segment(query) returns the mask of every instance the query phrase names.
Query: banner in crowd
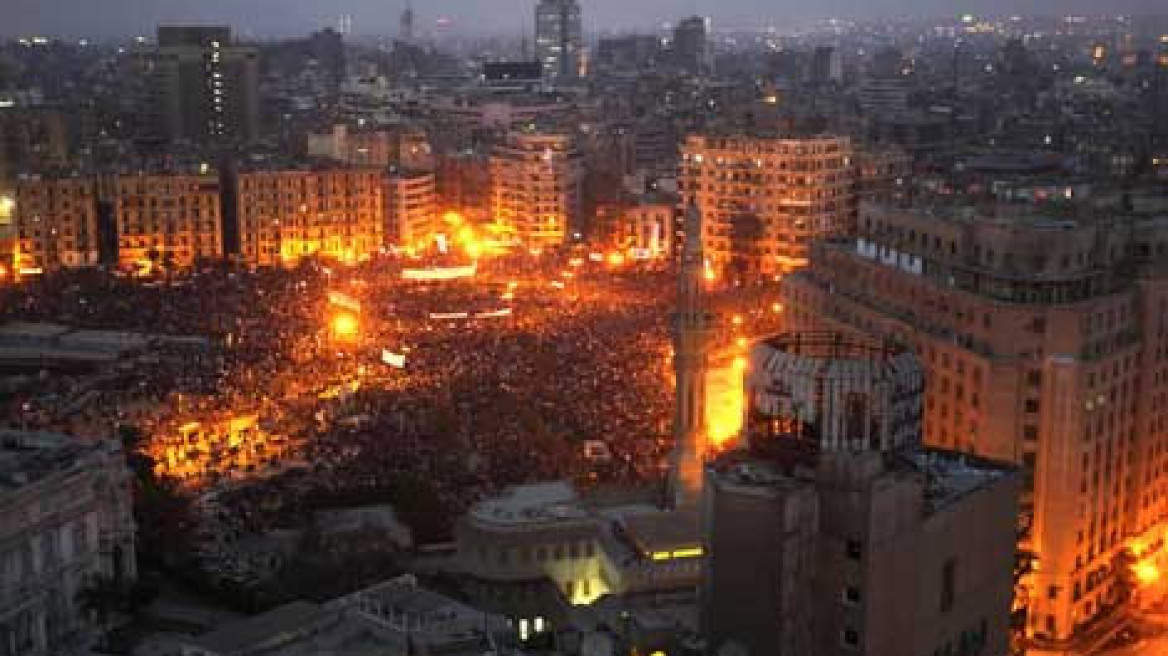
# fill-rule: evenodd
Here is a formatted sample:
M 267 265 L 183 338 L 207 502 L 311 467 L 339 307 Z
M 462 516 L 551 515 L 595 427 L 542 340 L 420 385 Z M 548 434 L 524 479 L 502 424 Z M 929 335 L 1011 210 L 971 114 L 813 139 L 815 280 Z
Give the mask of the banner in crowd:
M 436 267 L 421 269 L 402 269 L 402 278 L 405 280 L 420 281 L 438 281 L 474 277 L 478 271 L 476 265 L 466 265 L 468 266 L 444 267 Z
M 361 312 L 361 303 L 356 299 L 342 292 L 334 291 L 329 291 L 328 296 L 329 302 L 334 305 L 359 313 Z
M 404 369 L 406 357 L 405 354 L 398 354 L 383 348 L 381 357 L 383 362 L 388 365 L 400 369 Z

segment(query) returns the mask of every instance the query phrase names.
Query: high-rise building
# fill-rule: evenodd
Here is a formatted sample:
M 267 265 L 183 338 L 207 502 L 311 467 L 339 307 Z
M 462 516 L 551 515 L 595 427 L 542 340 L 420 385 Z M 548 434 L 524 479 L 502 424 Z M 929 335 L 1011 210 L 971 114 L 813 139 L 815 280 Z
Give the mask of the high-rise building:
M 0 109 L 0 180 L 12 179 L 21 174 L 47 173 L 65 164 L 69 153 L 65 116 L 59 109 L 46 107 L 9 107 Z
M 701 625 L 713 653 L 828 655 L 901 656 L 908 654 L 1007 654 L 1013 584 L 1018 475 L 1011 467 L 955 453 L 919 448 L 924 381 L 920 365 L 907 349 L 826 333 L 792 333 L 769 338 L 752 347 L 746 377 L 746 447 L 717 456 L 707 467 L 703 507 L 704 570 L 701 597 Z
M 1026 618 L 1026 635 L 1039 653 L 1078 654 L 1100 627 L 1122 615 L 1115 610 L 1135 593 L 1153 593 L 1136 587 L 1130 563 L 1137 562 L 1148 571 L 1168 571 L 1168 553 L 1162 542 L 1168 516 L 1168 410 L 1168 376 L 1163 375 L 1168 336 L 1162 325 L 1168 318 L 1168 230 L 1163 223 L 1106 209 L 1079 208 L 1060 216 L 1050 207 L 1004 206 L 991 216 L 970 207 L 946 206 L 912 210 L 865 206 L 855 239 L 817 243 L 807 269 L 784 278 L 786 319 L 793 330 L 828 330 L 895 338 L 911 345 L 929 372 L 923 423 L 928 444 L 1016 463 L 1024 469 L 1020 550 L 1032 557 L 1032 570 L 1021 582 L 1016 602 Z
M 233 43 L 230 28 L 202 26 L 159 26 L 157 47 L 143 57 L 147 79 L 143 111 L 147 113 L 147 122 L 156 137 L 164 139 L 202 141 L 214 140 L 251 141 L 259 136 L 258 52 L 257 48 Z
M 836 48 L 829 46 L 819 46 L 812 54 L 808 76 L 811 83 L 820 85 L 841 82 L 843 78 L 843 63 L 840 51 Z
M 383 245 L 384 218 L 383 175 L 380 170 L 368 168 L 326 168 L 305 170 L 293 169 L 259 170 L 240 173 L 236 181 L 240 254 L 249 263 L 264 266 L 290 266 L 307 257 L 321 257 L 352 263 L 377 253 Z
M 581 8 L 577 0 L 539 0 L 535 10 L 535 24 L 536 54 L 548 78 L 572 78 L 580 75 L 583 55 L 583 42 Z
M 16 273 L 52 272 L 64 268 L 91 266 L 97 264 L 99 252 L 97 191 L 94 179 L 78 177 L 57 178 L 30 176 L 17 179 L 14 196 L 9 200 L 15 236 L 15 244 L 12 267 Z
M 413 43 L 415 36 L 414 30 L 415 26 L 415 13 L 411 1 L 407 0 L 401 15 L 399 25 L 399 39 L 404 43 L 409 44 Z
M 705 304 L 705 260 L 702 243 L 702 214 L 692 199 L 685 214 L 685 237 L 678 280 L 678 301 L 673 317 L 673 362 L 675 381 L 675 396 L 673 426 L 674 446 L 669 480 L 668 501 L 673 508 L 693 507 L 699 503 L 702 489 L 702 462 L 706 454 L 706 378 L 709 366 L 709 351 L 711 346 L 712 316 Z
M 403 170 L 396 170 L 389 173 L 386 179 L 386 190 L 384 198 L 386 204 L 384 233 L 386 241 L 403 248 L 420 251 L 431 247 L 441 227 L 437 203 L 436 178 L 434 173 Z
M 662 53 L 662 40 L 653 35 L 629 35 L 625 36 L 602 38 L 599 42 L 596 62 L 598 70 L 610 72 L 642 71 L 654 67 L 660 61 Z
M 712 67 L 712 53 L 709 40 L 709 19 L 698 16 L 691 16 L 680 21 L 674 29 L 672 48 L 673 61 L 678 68 L 694 75 L 701 75 L 709 72 Z
M 201 173 L 181 174 L 120 175 L 113 179 L 111 187 L 111 204 L 117 238 L 118 263 L 121 267 L 151 270 L 156 266 L 167 268 L 188 268 L 200 260 L 219 258 L 223 253 L 220 182 L 218 175 Z
M 1152 102 L 1153 132 L 1152 140 L 1155 156 L 1163 160 L 1161 166 L 1163 170 L 1168 170 L 1168 39 L 1162 39 L 1153 61 Z
M 0 524 L 0 560 L 4 573 L 0 580 L 0 653 L 27 656 L 74 653 L 88 633 L 87 612 L 81 602 L 87 588 L 100 584 L 123 587 L 137 578 L 135 554 L 135 525 L 132 513 L 131 476 L 119 443 L 115 441 L 94 442 L 53 434 L 0 431 L 0 513 L 5 521 Z
M 512 231 L 519 243 L 528 248 L 554 247 L 563 243 L 569 233 L 580 222 L 583 176 L 583 157 L 574 145 L 570 136 L 559 134 L 514 133 L 491 154 L 492 201 L 493 219 Z
M 684 189 L 696 199 L 705 221 L 704 248 L 712 268 L 741 279 L 777 275 L 806 265 L 809 243 L 815 238 L 843 234 L 854 220 L 852 145 L 847 137 L 819 137 L 803 138 L 740 133 L 693 135 L 685 141 L 681 176 Z

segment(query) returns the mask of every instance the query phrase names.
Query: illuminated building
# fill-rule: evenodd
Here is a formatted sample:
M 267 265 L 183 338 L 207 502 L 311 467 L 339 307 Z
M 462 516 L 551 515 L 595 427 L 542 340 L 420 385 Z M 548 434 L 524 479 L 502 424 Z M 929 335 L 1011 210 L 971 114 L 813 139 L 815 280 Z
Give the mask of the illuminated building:
M 520 622 L 547 621 L 562 622 L 567 616 L 570 606 L 589 605 L 605 597 L 668 595 L 674 599 L 693 599 L 700 574 L 701 550 L 696 528 L 696 514 L 661 513 L 631 499 L 628 505 L 615 505 L 579 495 L 567 482 L 553 482 L 511 487 L 501 495 L 476 504 L 456 525 L 457 566 L 467 580 L 467 589 L 480 605 Z
M 645 196 L 628 204 L 622 203 L 602 206 L 597 210 L 596 229 L 598 241 L 606 246 L 631 255 L 636 259 L 651 259 L 671 256 L 674 241 L 675 219 L 677 204 L 675 199 L 659 198 Z
M 204 141 L 208 139 L 225 139 L 250 142 L 258 137 L 260 129 L 258 49 L 234 43 L 229 27 L 195 26 L 159 26 L 157 48 L 141 57 L 147 82 L 143 110 L 151 113 L 146 118 L 157 137 L 172 140 Z
M 149 270 L 156 266 L 168 268 L 188 268 L 200 260 L 220 258 L 223 253 L 219 176 L 212 174 L 119 175 L 112 180 L 111 201 L 118 246 L 118 262 L 121 267 Z
M 753 346 L 746 375 L 746 448 L 722 454 L 707 465 L 703 507 L 704 561 L 701 622 L 712 652 L 732 643 L 752 654 L 903 656 L 907 654 L 967 653 L 1007 654 L 1013 578 L 1018 477 L 1012 468 L 955 453 L 920 449 L 923 371 L 906 349 L 872 344 L 828 333 L 802 333 L 773 337 Z
M 849 138 L 837 137 L 802 138 L 740 134 L 721 136 L 711 135 L 690 136 L 685 142 L 681 176 L 685 191 L 695 197 L 705 219 L 704 248 L 714 269 L 742 277 L 773 276 L 806 265 L 809 242 L 820 237 L 842 234 L 854 220 L 852 148 Z
M 238 206 L 241 255 L 248 262 L 262 266 L 293 265 L 302 258 L 317 256 L 352 263 L 377 253 L 383 244 L 383 176 L 380 170 L 368 168 L 323 168 L 270 170 L 243 172 L 238 175 Z
M 701 464 L 706 452 L 706 377 L 708 372 L 712 317 L 705 304 L 705 261 L 701 240 L 692 236 L 702 235 L 702 214 L 693 202 L 686 208 L 685 229 L 686 238 L 679 271 L 677 308 L 673 316 L 673 361 L 675 381 L 675 396 L 673 426 L 674 445 L 669 479 L 668 502 L 673 508 L 684 508 L 696 505 L 700 499 L 702 482 Z
M 384 215 L 386 240 L 401 247 L 421 251 L 431 246 L 442 228 L 437 204 L 436 189 L 436 177 L 432 172 L 391 171 L 386 178 L 385 207 Z
M 581 9 L 577 0 L 540 0 L 535 9 L 535 42 L 536 55 L 544 70 L 545 76 L 549 78 L 573 78 L 580 75 L 583 61 L 583 40 L 581 14 Z
M 581 218 L 583 159 L 568 135 L 512 133 L 505 144 L 495 149 L 491 157 L 492 209 L 495 221 L 512 230 L 520 243 L 529 248 L 553 247 L 563 243 L 569 231 L 578 225 Z
M 90 178 L 53 178 L 36 176 L 18 178 L 13 197 L 6 203 L 10 208 L 15 234 L 14 267 L 17 273 L 47 272 L 65 268 L 92 266 L 98 262 L 97 195 L 95 181 Z
M 1082 653 L 1099 627 L 1118 618 L 1131 584 L 1128 558 L 1135 553 L 1164 570 L 1168 557 L 1163 539 L 1168 515 L 1168 477 L 1165 473 L 1168 383 L 1162 366 L 1168 350 L 1168 332 L 1163 329 L 1168 303 L 1168 275 L 1163 264 L 1168 248 L 1168 230 L 1162 222 L 1103 207 L 1065 213 L 1024 206 L 1001 206 L 994 216 L 956 205 L 912 210 L 868 207 L 863 211 L 856 240 L 819 243 L 806 270 L 784 278 L 786 318 L 793 330 L 827 329 L 895 338 L 911 345 L 928 371 L 924 426 L 928 444 L 1018 463 L 1024 471 L 1019 549 L 1034 559 L 1033 571 L 1022 579 L 1015 603 L 1027 611 L 1026 634 L 1037 653 Z
M 103 580 L 116 585 L 130 584 L 136 577 L 135 525 L 131 510 L 131 477 L 119 442 L 84 440 L 57 434 L 0 431 L 0 538 L 0 561 L 5 575 L 0 578 L 0 653 L 29 656 L 72 653 L 91 628 L 79 598 L 85 589 Z

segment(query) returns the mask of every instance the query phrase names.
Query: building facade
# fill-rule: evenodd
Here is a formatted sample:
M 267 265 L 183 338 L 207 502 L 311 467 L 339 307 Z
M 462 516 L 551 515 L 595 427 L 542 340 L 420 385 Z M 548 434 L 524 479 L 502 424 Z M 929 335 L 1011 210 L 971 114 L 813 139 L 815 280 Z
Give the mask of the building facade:
M 81 177 L 59 178 L 33 176 L 20 178 L 16 183 L 11 202 L 11 211 L 15 240 L 12 267 L 16 273 L 49 272 L 65 268 L 97 265 L 99 252 L 97 187 L 94 179 Z
M 386 179 L 384 230 L 387 241 L 407 250 L 421 251 L 430 248 L 441 229 L 437 200 L 436 175 L 430 172 L 403 171 L 390 172 Z
M 535 45 L 537 57 L 543 68 L 545 76 L 552 79 L 561 78 L 573 78 L 581 75 L 583 60 L 583 40 L 581 10 L 578 0 L 540 0 L 535 9 Z
M 383 245 L 384 178 L 380 170 L 368 168 L 327 168 L 303 170 L 274 170 L 243 172 L 238 175 L 238 218 L 240 237 L 240 254 L 246 262 L 262 266 L 289 266 L 306 257 L 320 257 L 353 263 L 377 253 Z
M 1019 463 L 1023 470 L 1020 550 L 1033 560 L 1030 574 L 1022 579 L 1016 601 L 1026 617 L 1026 634 L 1037 653 L 1077 654 L 1101 624 L 1115 619 L 1125 599 L 1138 592 L 1132 576 L 1131 559 L 1162 570 L 1166 566 L 1163 533 L 1168 504 L 1168 481 L 1162 473 L 1168 432 L 1168 379 L 1162 366 L 1168 355 L 1168 270 L 1168 229 L 1161 220 L 1123 215 L 1112 209 L 1058 217 L 1028 207 L 1001 207 L 995 216 L 960 207 L 907 210 L 873 206 L 863 210 L 857 239 L 817 244 L 808 269 L 784 279 L 786 316 L 793 330 L 826 329 L 898 339 L 911 345 L 929 371 L 924 426 L 928 444 Z
M 745 448 L 723 454 L 707 464 L 703 514 L 705 558 L 701 608 L 703 631 L 715 651 L 731 643 L 750 654 L 769 654 L 897 656 L 940 653 L 1006 655 L 1009 646 L 1018 478 L 1013 468 L 953 453 L 919 448 L 924 381 L 922 369 L 906 348 L 848 338 L 836 333 L 791 333 L 764 340 L 752 347 L 746 378 Z
M 0 572 L 0 654 L 7 656 L 46 656 L 63 653 L 82 640 L 87 629 L 79 593 L 98 582 L 128 583 L 136 579 L 135 528 L 131 508 L 131 476 L 117 442 L 83 442 L 67 436 L 0 431 Z
M 844 233 L 854 221 L 852 150 L 850 139 L 843 137 L 794 138 L 738 134 L 725 136 L 691 135 L 684 144 L 681 178 L 684 193 L 696 199 L 705 221 L 703 240 L 707 258 L 715 270 L 743 280 L 779 275 L 806 265 L 811 240 Z
M 110 183 L 110 201 L 117 240 L 118 266 L 148 271 L 159 266 L 169 269 L 189 268 L 201 260 L 220 258 L 223 252 L 220 179 L 216 174 L 153 174 L 116 176 Z
M 568 135 L 513 133 L 505 143 L 496 148 L 491 157 L 492 207 L 494 220 L 511 230 L 519 243 L 528 248 L 554 247 L 562 244 L 581 219 L 582 184 L 584 175 L 583 158 Z
M 672 47 L 673 64 L 682 70 L 693 75 L 706 74 L 712 70 L 712 51 L 709 38 L 709 19 L 698 16 L 691 16 L 680 21 L 674 29 Z
M 146 79 L 143 109 L 147 123 L 156 137 L 169 140 L 252 142 L 260 132 L 258 48 L 233 43 L 230 28 L 203 26 L 161 26 L 158 30 L 158 47 L 142 56 Z

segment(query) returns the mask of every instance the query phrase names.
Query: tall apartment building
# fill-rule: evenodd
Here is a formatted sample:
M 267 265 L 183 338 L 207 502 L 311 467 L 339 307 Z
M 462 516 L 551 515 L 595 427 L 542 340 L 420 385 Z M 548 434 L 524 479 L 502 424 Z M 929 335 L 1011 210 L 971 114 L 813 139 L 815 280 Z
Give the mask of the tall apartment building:
M 79 593 L 99 581 L 126 583 L 136 578 L 135 526 L 132 514 L 131 477 L 118 442 L 82 442 L 71 437 L 47 434 L 0 431 L 0 573 L 0 654 L 7 656 L 45 656 L 68 653 L 84 633 L 86 613 L 79 601 Z
M 10 203 L 15 242 L 13 257 L 13 267 L 16 272 L 49 272 L 60 269 L 90 266 L 98 263 L 99 250 L 97 188 L 93 179 L 80 177 L 58 178 L 29 176 L 18 179 Z
M 1026 633 L 1036 654 L 1081 654 L 1096 627 L 1117 617 L 1117 610 L 1133 591 L 1131 558 L 1168 572 L 1168 554 L 1163 537 L 1168 516 L 1168 329 L 1168 226 L 1159 221 L 1099 210 L 1061 217 L 1029 207 L 1003 207 L 992 217 L 961 207 L 906 210 L 872 206 L 863 210 L 856 239 L 816 244 L 808 268 L 784 279 L 787 319 L 793 330 L 826 329 L 900 339 L 912 345 L 929 372 L 924 425 L 929 444 L 1016 462 L 1024 468 L 1021 549 L 1034 557 L 1033 570 L 1022 582 L 1015 602 L 1027 612 Z
M 847 137 L 818 137 L 804 138 L 740 134 L 689 136 L 683 147 L 682 177 L 683 194 L 696 200 L 705 218 L 704 246 L 713 269 L 741 278 L 774 276 L 805 266 L 811 240 L 845 233 L 854 221 L 852 145 Z
M 9 107 L 0 110 L 0 180 L 8 180 L 25 173 L 43 173 L 62 165 L 67 161 L 69 149 L 65 115 L 60 109 L 46 107 Z
M 674 65 L 680 69 L 694 75 L 699 75 L 710 72 L 712 68 L 712 51 L 709 39 L 709 19 L 698 16 L 691 16 L 680 21 L 674 29 L 672 47 L 672 57 Z
M 429 248 L 442 228 L 437 205 L 436 177 L 432 172 L 390 171 L 386 179 L 384 222 L 384 233 L 386 241 L 404 248 L 420 251 Z
M 497 222 L 511 229 L 519 243 L 530 248 L 552 247 L 562 244 L 571 230 L 578 226 L 581 219 L 582 186 L 584 175 L 583 156 L 575 147 L 570 136 L 553 134 L 512 133 L 506 142 L 495 149 L 491 158 L 492 201 L 493 217 Z
M 199 260 L 217 258 L 223 256 L 220 179 L 216 174 L 159 174 L 119 175 L 110 181 L 109 197 L 116 237 L 118 265 L 124 268 L 151 269 L 156 266 L 168 268 L 188 268 Z
M 905 656 L 911 654 L 980 654 L 1004 656 L 1009 650 L 1018 478 L 1014 468 L 950 452 L 920 448 L 923 370 L 908 349 L 829 333 L 792 333 L 767 339 L 752 347 L 746 377 L 746 448 L 722 454 L 707 464 L 703 514 L 705 560 L 701 604 L 702 629 L 714 654 L 734 643 L 742 654 Z
M 302 258 L 320 256 L 351 263 L 377 253 L 383 244 L 383 175 L 380 170 L 371 168 L 326 168 L 301 170 L 295 169 L 245 171 L 238 174 L 235 182 L 240 255 L 247 262 L 261 266 L 293 265 Z
M 154 137 L 171 140 L 184 139 L 199 142 L 211 140 L 250 141 L 257 138 L 260 132 L 258 83 L 259 79 L 258 48 L 233 43 L 230 28 L 211 26 L 159 26 L 157 36 L 157 47 L 142 56 L 145 78 L 143 106 L 146 122 Z
M 580 75 L 583 61 L 583 40 L 581 10 L 578 0 L 540 0 L 535 9 L 535 45 L 537 57 L 543 68 L 545 76 L 549 78 L 572 78 Z

